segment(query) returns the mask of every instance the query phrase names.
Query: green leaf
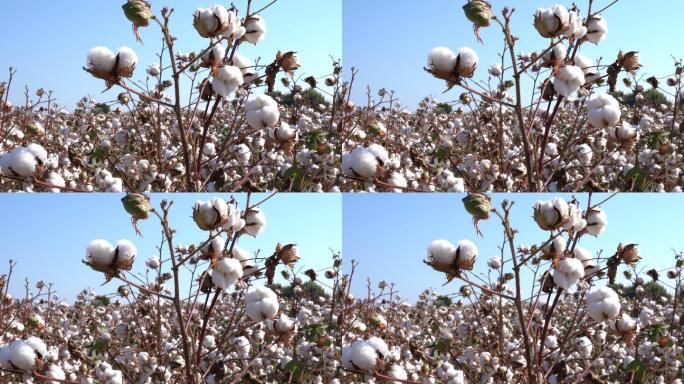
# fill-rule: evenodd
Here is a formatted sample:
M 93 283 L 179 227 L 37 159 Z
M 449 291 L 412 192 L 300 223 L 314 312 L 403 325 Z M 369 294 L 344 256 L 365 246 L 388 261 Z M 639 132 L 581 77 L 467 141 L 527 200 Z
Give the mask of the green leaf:
M 104 296 L 97 296 L 93 301 L 94 306 L 96 307 L 103 306 L 105 307 L 110 305 L 110 300 L 108 297 Z
M 307 341 L 312 342 L 313 342 L 319 337 L 324 335 L 325 333 L 326 326 L 323 324 L 314 324 L 310 326 L 310 327 L 306 332 L 306 337 Z
M 96 104 L 92 111 L 94 115 L 110 113 L 111 109 L 109 105 L 104 103 L 99 103 L 97 104 Z
M 666 326 L 662 324 L 655 324 L 649 333 L 649 339 L 651 342 L 655 342 L 662 337 L 666 335 Z

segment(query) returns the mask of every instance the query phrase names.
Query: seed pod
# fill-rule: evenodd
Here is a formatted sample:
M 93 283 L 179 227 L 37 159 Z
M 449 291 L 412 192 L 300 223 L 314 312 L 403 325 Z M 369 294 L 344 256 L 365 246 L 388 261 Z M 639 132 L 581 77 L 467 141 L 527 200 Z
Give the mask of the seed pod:
M 138 29 L 141 27 L 145 27 L 149 25 L 150 21 L 154 16 L 153 16 L 150 3 L 143 0 L 130 0 L 122 6 L 125 15 L 133 24 L 133 30 L 137 41 L 142 43 L 142 41 Z
M 150 209 L 149 198 L 143 194 L 137 193 L 130 193 L 121 199 L 124 208 L 135 220 L 143 220 L 148 218 Z
M 473 30 L 479 43 L 484 43 L 479 33 L 479 28 L 487 27 L 491 24 L 492 14 L 491 4 L 483 0 L 469 0 L 463 7 L 464 12 L 468 20 L 473 23 Z

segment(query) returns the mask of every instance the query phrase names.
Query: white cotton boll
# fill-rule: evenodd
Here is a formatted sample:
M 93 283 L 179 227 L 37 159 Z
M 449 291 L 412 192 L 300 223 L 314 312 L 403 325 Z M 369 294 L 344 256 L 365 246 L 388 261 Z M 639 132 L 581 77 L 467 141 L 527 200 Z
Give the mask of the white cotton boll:
M 373 371 L 377 363 L 377 354 L 374 347 L 364 340 L 358 339 L 352 343 L 350 352 L 351 354 L 350 358 L 353 365 L 358 369 L 365 371 Z
M 248 234 L 252 236 L 256 236 L 262 233 L 265 229 L 266 223 L 266 219 L 265 215 L 261 209 L 257 208 L 253 208 L 247 212 L 245 216 L 245 222 L 244 231 Z
M 63 369 L 57 365 L 53 364 L 51 364 L 45 373 L 45 376 L 51 379 L 62 380 L 62 381 L 66 380 L 66 375 Z M 59 381 L 51 381 L 51 383 L 55 384 L 59 383 Z
M 206 65 L 213 66 L 219 66 L 223 61 L 225 57 L 226 53 L 225 47 L 221 44 L 216 44 L 207 52 L 203 55 L 202 55 L 201 59 Z
M 457 54 L 449 48 L 445 47 L 437 47 L 432 49 L 429 53 L 428 58 L 428 69 L 434 72 L 446 74 L 453 72 L 456 68 L 457 58 Z
M 545 340 L 544 344 L 547 349 L 554 349 L 558 347 L 558 341 L 556 336 L 554 335 L 548 335 Z
M 600 287 L 594 287 L 589 290 L 586 297 L 588 315 L 595 321 L 602 321 L 616 318 L 620 311 L 620 305 L 619 298 L 616 292 L 607 286 L 602 286 Z
M 608 223 L 607 216 L 604 210 L 599 207 L 591 208 L 586 217 L 587 224 L 585 230 L 590 234 L 596 237 L 600 235 L 605 232 Z
M 52 185 L 56 187 L 65 187 L 66 183 L 64 179 L 59 173 L 55 172 L 50 172 L 50 173 L 45 181 L 47 182 L 45 183 Z M 61 192 L 60 188 L 51 188 L 51 192 Z
M 12 365 L 18 369 L 22 371 L 29 371 L 33 369 L 37 358 L 36 353 L 33 347 L 24 341 L 20 340 L 16 340 L 10 345 L 9 359 Z
M 395 192 L 402 192 L 402 188 L 406 188 L 408 185 L 408 183 L 406 179 L 401 173 L 397 172 L 393 172 L 387 182 L 389 184 L 393 186 L 399 187 L 401 188 L 393 188 L 394 193 Z
M 242 266 L 239 260 L 232 258 L 224 258 L 217 261 L 212 274 L 212 282 L 218 287 L 222 289 L 227 289 L 235 284 L 240 279 L 243 277 L 243 271 Z
M 245 32 L 244 37 L 249 43 L 256 44 L 264 40 L 266 35 L 267 31 L 266 23 L 260 15 L 251 15 L 246 21 L 245 26 Z
M 133 243 L 126 239 L 122 239 L 117 242 L 116 251 L 116 257 L 117 267 L 122 268 L 129 268 L 134 259 L 137 254 L 137 249 Z
M 161 67 L 158 65 L 160 64 L 152 64 L 148 66 L 146 71 L 149 76 L 156 77 L 160 75 L 161 73 Z
M 542 254 L 549 256 L 558 256 L 565 252 L 567 244 L 566 239 L 562 236 L 558 236 L 546 243 L 542 249 Z
M 550 65 L 557 65 L 561 63 L 566 57 L 567 53 L 567 48 L 563 44 L 559 43 L 554 46 L 542 56 L 542 60 L 546 63 Z
M 245 83 L 252 81 L 256 78 L 256 72 L 250 59 L 238 53 L 235 53 L 232 58 L 232 65 L 233 65 L 241 69 L 244 79 Z
M 10 167 L 13 172 L 18 175 L 22 177 L 30 177 L 35 175 L 36 169 L 38 165 L 37 159 L 34 154 L 27 149 L 23 147 L 16 147 L 11 153 L 9 161 Z
M 220 66 L 212 78 L 211 81 L 212 88 L 215 94 L 226 98 L 233 94 L 239 87 L 243 85 L 244 81 L 241 70 L 234 66 Z
M 563 30 L 563 34 L 570 38 L 576 39 L 580 39 L 585 36 L 587 32 L 587 28 L 583 25 L 583 21 L 581 17 L 574 11 L 569 11 L 569 20 L 567 26 Z
M 279 307 L 277 296 L 272 290 L 266 287 L 260 286 L 248 292 L 245 296 L 245 302 L 246 304 L 245 309 L 249 318 L 255 321 L 261 321 L 274 318 L 278 311 Z
M 233 341 L 233 344 L 236 348 L 238 352 L 239 355 L 244 358 L 248 356 L 251 349 L 251 345 L 248 339 L 244 336 L 238 336 L 240 337 L 236 337 Z
M 638 329 L 638 325 L 637 321 L 632 318 L 628 313 L 623 313 L 619 319 L 609 322 L 610 329 L 620 334 L 625 333 L 636 331 Z
M 210 8 L 197 8 L 194 14 L 194 24 L 195 28 L 201 36 L 206 38 L 215 36 L 220 32 L 221 28 L 220 20 L 214 12 L 214 9 Z
M 48 161 L 48 154 L 44 147 L 38 144 L 34 143 L 27 145 L 26 149 L 35 156 L 36 160 L 41 164 L 45 165 Z
M 593 15 L 587 22 L 587 28 L 586 39 L 591 42 L 597 44 L 605 39 L 607 35 L 608 31 L 608 27 L 607 22 L 603 16 L 599 15 Z
M 155 256 L 151 256 L 153 257 L 148 258 L 146 262 L 146 266 L 151 269 L 157 269 L 161 266 L 161 262 L 159 258 Z
M 43 357 L 47 356 L 48 352 L 47 346 L 46 345 L 40 338 L 33 336 L 26 339 L 25 342 L 34 349 L 34 350 L 39 356 Z
M 261 94 L 247 101 L 245 105 L 246 117 L 247 122 L 252 128 L 259 129 L 264 129 L 275 126 L 280 118 L 280 115 L 277 102 L 272 98 L 265 94 Z
M 408 379 L 408 375 L 405 369 L 401 366 L 397 364 L 393 364 L 387 373 L 387 376 L 393 379 L 403 380 L 407 380 Z M 399 384 L 402 382 L 400 381 L 394 381 L 393 384 Z
M 592 252 L 580 246 L 575 246 L 573 252 L 573 256 L 577 259 L 581 261 L 583 265 L 585 270 L 585 274 L 590 274 L 594 272 L 597 268 L 592 256 Z
M 390 353 L 389 349 L 385 341 L 378 337 L 373 336 L 375 337 L 370 337 L 367 341 L 376 351 L 376 353 L 384 358 L 388 357 Z
M 584 277 L 584 265 L 580 260 L 573 258 L 567 258 L 560 261 L 558 269 L 554 269 L 553 273 L 554 283 L 559 287 L 563 289 L 568 290 L 579 282 L 580 279 Z
M 558 36 L 562 31 L 568 27 L 570 15 L 566 8 L 561 5 L 555 5 L 551 8 L 538 8 L 535 13 L 534 23 L 535 27 L 542 37 L 549 38 Z
M 469 269 L 471 268 L 478 254 L 478 248 L 472 241 L 464 239 L 459 242 L 457 248 L 457 258 L 456 262 L 460 268 Z
M 615 140 L 622 141 L 627 141 L 634 140 L 638 139 L 639 135 L 637 128 L 633 126 L 627 121 L 623 121 L 622 124 L 616 127 L 608 127 L 608 133 L 609 137 Z
M 137 55 L 131 48 L 127 47 L 122 47 L 118 49 L 117 58 L 117 66 L 116 71 L 119 76 L 124 77 L 131 77 L 136 66 L 138 61 Z
M 457 63 L 458 67 L 456 68 L 460 76 L 470 78 L 473 74 L 476 67 L 479 62 L 479 57 L 477 53 L 472 49 L 468 47 L 464 47 L 459 49 Z
M 575 65 L 582 69 L 585 76 L 585 81 L 587 82 L 591 81 L 587 77 L 587 75 L 593 74 L 595 69 L 594 67 L 593 60 L 589 58 L 578 52 L 575 55 L 573 60 Z
M 598 95 L 590 99 L 587 105 L 588 114 L 587 115 L 589 122 L 595 127 L 604 129 L 616 125 L 620 119 L 621 113 L 618 101 L 612 96 L 606 93 Z
M 584 144 L 576 145 L 575 149 L 577 156 L 583 166 L 587 166 L 591 165 L 591 161 L 593 157 L 593 150 L 589 144 L 583 143 Z
M 114 260 L 115 254 L 115 247 L 106 240 L 98 239 L 90 242 L 87 247 L 86 254 L 86 260 L 92 264 L 96 266 L 106 268 L 110 266 Z
M 116 55 L 108 48 L 102 46 L 98 46 L 90 49 L 87 56 L 87 62 L 86 67 L 97 74 L 105 75 L 112 73 L 116 64 Z
M 367 147 L 368 151 L 373 154 L 380 163 L 384 165 L 388 163 L 389 161 L 389 156 L 388 152 L 382 145 L 376 144 L 372 144 Z
M 497 77 L 502 75 L 503 71 L 501 64 L 492 64 L 488 69 L 488 73 L 491 75 Z
M 581 68 L 577 66 L 565 66 L 559 69 L 559 74 L 554 77 L 553 83 L 555 92 L 563 97 L 568 97 L 576 93 L 585 82 L 584 74 Z
M 440 264 L 450 265 L 454 263 L 456 259 L 456 247 L 452 243 L 447 240 L 439 239 L 431 242 L 428 247 L 428 259 L 436 262 Z
M 489 268 L 493 269 L 497 269 L 501 268 L 502 264 L 502 261 L 500 257 L 496 256 L 495 256 L 488 259 L 487 264 Z
M 357 147 L 350 153 L 343 157 L 343 170 L 348 175 L 367 178 L 375 176 L 377 171 L 378 163 L 377 157 L 366 148 L 364 147 Z
M 297 139 L 297 130 L 285 122 L 281 122 L 280 127 L 274 128 L 269 128 L 269 136 L 271 139 L 276 140 L 283 142 L 286 142 Z
M 9 344 L 2 344 L 4 345 L 0 345 L 0 367 L 1 367 L 5 369 L 13 369 L 13 368 L 10 362 L 10 355 L 11 345 Z
M 591 355 L 593 349 L 593 345 L 591 341 L 588 337 L 584 336 L 578 338 L 576 342 L 580 355 L 584 358 L 589 358 Z

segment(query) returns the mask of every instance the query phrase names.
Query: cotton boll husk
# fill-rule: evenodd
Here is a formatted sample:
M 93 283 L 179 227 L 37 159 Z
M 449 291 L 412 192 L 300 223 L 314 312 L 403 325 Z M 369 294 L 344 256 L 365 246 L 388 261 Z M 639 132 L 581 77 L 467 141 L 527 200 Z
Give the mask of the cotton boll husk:
M 436 262 L 441 264 L 450 265 L 454 263 L 456 259 L 456 246 L 447 240 L 439 239 L 431 242 L 428 248 L 428 259 Z
M 113 72 L 116 64 L 116 55 L 108 48 L 102 46 L 98 46 L 90 49 L 87 56 L 87 67 L 98 75 L 107 75 Z
M 122 47 L 118 49 L 117 58 L 117 66 L 116 71 L 119 76 L 124 77 L 131 77 L 138 61 L 137 55 L 131 48 L 127 47 Z
M 86 260 L 93 266 L 99 269 L 106 269 L 110 268 L 115 256 L 115 247 L 106 240 L 98 239 L 90 242 L 87 247 L 86 254 Z
M 431 50 L 428 56 L 428 68 L 435 72 L 439 73 L 446 74 L 453 72 L 456 68 L 457 54 L 450 49 L 446 47 L 436 47 Z

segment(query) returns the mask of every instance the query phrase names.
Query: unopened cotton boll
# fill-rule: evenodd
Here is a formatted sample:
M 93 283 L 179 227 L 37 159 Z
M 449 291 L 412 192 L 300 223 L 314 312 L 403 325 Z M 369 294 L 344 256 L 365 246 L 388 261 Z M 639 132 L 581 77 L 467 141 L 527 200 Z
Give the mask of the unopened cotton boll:
M 565 258 L 559 262 L 558 268 L 553 270 L 553 275 L 554 283 L 559 287 L 563 289 L 568 290 L 579 282 L 580 279 L 584 277 L 584 266 L 580 260 L 573 258 Z
M 131 77 L 137 64 L 138 60 L 137 54 L 129 47 L 122 47 L 118 49 L 117 58 L 117 64 L 116 71 L 118 76 L 125 77 Z
M 621 308 L 618 295 L 611 288 L 604 286 L 600 287 L 594 287 L 589 290 L 586 297 L 588 315 L 595 321 L 602 321 L 617 318 Z
M 108 47 L 98 46 L 90 49 L 87 55 L 87 60 L 86 67 L 97 75 L 104 76 L 110 75 L 114 71 L 116 63 L 116 56 Z
M 211 85 L 215 94 L 226 98 L 233 94 L 244 82 L 242 71 L 238 68 L 234 66 L 220 66 L 211 79 Z
M 275 126 L 280 118 L 280 114 L 277 102 L 271 97 L 265 94 L 261 94 L 247 101 L 245 105 L 246 117 L 247 122 L 252 128 L 259 129 L 264 129 Z
M 556 93 L 564 97 L 568 97 L 576 93 L 585 82 L 584 74 L 581 68 L 577 66 L 564 66 L 559 70 L 559 74 L 554 77 L 553 84 Z
M 591 42 L 597 44 L 605 39 L 607 35 L 608 31 L 608 27 L 607 22 L 603 16 L 599 15 L 594 15 L 587 21 L 586 25 L 587 31 L 586 35 L 586 39 Z
M 587 104 L 588 118 L 589 122 L 595 127 L 604 129 L 616 125 L 620 119 L 621 113 L 618 101 L 612 96 L 606 93 L 598 95 L 589 100 Z
M 264 40 L 267 32 L 266 24 L 263 18 L 259 15 L 252 15 L 245 21 L 245 32 L 244 37 L 249 43 L 256 44 Z
M 246 233 L 252 236 L 256 236 L 262 233 L 265 229 L 266 223 L 266 219 L 265 215 L 261 209 L 257 208 L 253 208 L 246 212 L 244 220 L 245 220 L 245 225 L 243 229 Z
M 243 271 L 242 266 L 239 260 L 232 258 L 224 258 L 218 260 L 212 272 L 212 281 L 217 287 L 225 290 L 234 285 L 237 281 L 243 277 Z
M 245 296 L 245 304 L 246 302 L 245 310 L 248 317 L 255 321 L 261 321 L 274 318 L 278 311 L 279 307 L 277 295 L 270 289 L 266 287 L 260 286 L 248 292 Z

